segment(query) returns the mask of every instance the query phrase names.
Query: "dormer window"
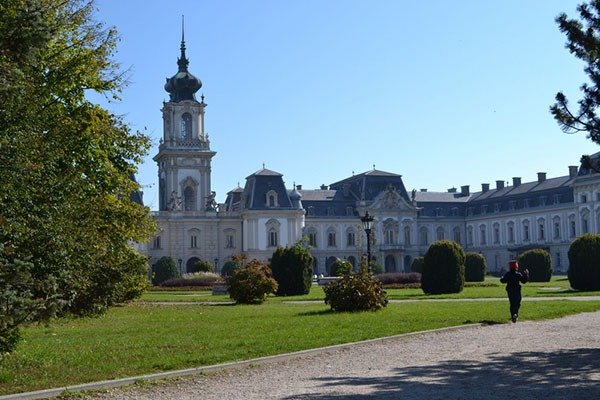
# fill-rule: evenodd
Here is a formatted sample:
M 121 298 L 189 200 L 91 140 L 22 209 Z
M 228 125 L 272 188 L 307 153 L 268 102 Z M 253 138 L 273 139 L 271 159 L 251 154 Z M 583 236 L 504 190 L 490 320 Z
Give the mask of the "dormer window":
M 268 207 L 277 207 L 278 205 L 278 198 L 277 194 L 274 190 L 270 190 L 266 195 L 266 202 Z

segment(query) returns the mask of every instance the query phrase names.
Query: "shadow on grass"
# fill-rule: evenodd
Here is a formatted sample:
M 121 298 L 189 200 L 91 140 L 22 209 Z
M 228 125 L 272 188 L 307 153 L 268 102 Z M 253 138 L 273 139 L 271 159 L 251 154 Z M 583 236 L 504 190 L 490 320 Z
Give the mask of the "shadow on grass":
M 316 310 L 303 312 L 296 314 L 299 316 L 306 316 L 323 315 L 327 315 L 335 313 L 336 312 L 330 309 L 324 309 L 322 310 Z
M 490 320 L 483 320 L 477 321 L 467 320 L 462 323 L 464 324 L 473 324 L 477 323 L 485 325 L 496 325 L 506 323 L 502 321 Z
M 517 398 L 521 400 L 535 399 L 554 400 L 571 399 L 590 400 L 600 398 L 600 349 L 582 348 L 549 352 L 526 352 L 503 355 L 496 354 L 486 361 L 460 360 L 447 361 L 429 365 L 398 367 L 391 371 L 391 376 L 378 377 L 342 376 L 325 376 L 314 380 L 314 389 L 323 389 L 318 393 L 306 393 L 300 396 L 289 397 L 285 399 L 324 400 L 382 400 L 401 399 L 405 400 L 418 399 L 494 399 Z

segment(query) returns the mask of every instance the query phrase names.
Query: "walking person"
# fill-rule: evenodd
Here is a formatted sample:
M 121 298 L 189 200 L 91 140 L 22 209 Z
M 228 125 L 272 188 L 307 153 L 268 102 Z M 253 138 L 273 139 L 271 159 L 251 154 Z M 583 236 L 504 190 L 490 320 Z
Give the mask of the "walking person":
M 509 271 L 507 272 L 501 277 L 500 282 L 506 284 L 506 290 L 509 298 L 511 319 L 514 324 L 517 320 L 522 296 L 521 295 L 521 283 L 526 283 L 529 277 L 529 273 L 528 269 L 524 269 L 523 273 L 519 272 L 519 263 L 515 260 L 511 260 L 509 263 Z

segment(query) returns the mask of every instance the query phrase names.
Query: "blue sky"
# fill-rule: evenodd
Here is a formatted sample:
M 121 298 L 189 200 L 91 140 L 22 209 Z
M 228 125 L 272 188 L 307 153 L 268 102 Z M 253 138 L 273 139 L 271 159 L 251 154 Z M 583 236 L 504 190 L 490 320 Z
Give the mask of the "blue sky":
M 215 155 L 212 166 L 212 187 L 221 203 L 229 190 L 244 184 L 246 177 L 264 166 L 283 174 L 287 187 L 298 184 L 309 190 L 375 168 L 403 175 L 406 188 L 439 191 L 470 184 L 472 192 L 481 190 L 481 184 L 521 177 L 523 182 L 537 180 L 536 172 L 546 172 L 551 177 L 567 175 L 569 165 L 577 165 L 581 155 L 595 153 L 599 148 L 582 134 L 570 136 L 562 132 L 548 111 L 558 90 L 564 91 L 574 104 L 579 97 L 579 87 L 586 79 L 582 64 L 564 48 L 565 40 L 553 19 L 562 11 L 575 18 L 578 1 L 560 0 L 453 1 L 249 0 L 176 1 L 96 0 L 97 18 L 118 29 L 121 38 L 116 58 L 123 68 L 129 68 L 129 86 L 122 92 L 122 102 L 108 105 L 110 110 L 123 116 L 133 129 L 146 130 L 155 143 L 137 177 L 144 186 L 144 202 L 153 209 L 158 208 L 155 156 L 162 131 L 161 105 L 169 97 L 163 88 L 166 78 L 176 73 L 181 35 L 181 16 L 185 14 L 185 35 L 190 71 L 202 80 L 206 104 L 206 127 Z

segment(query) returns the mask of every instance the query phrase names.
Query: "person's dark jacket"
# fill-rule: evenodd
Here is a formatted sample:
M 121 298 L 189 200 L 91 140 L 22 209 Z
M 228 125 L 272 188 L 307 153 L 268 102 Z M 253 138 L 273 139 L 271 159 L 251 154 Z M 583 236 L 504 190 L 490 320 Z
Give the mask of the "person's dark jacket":
M 506 291 L 511 292 L 520 291 L 521 286 L 520 283 L 526 283 L 528 280 L 528 274 L 523 274 L 515 270 L 510 270 L 501 277 L 500 282 L 506 284 Z

